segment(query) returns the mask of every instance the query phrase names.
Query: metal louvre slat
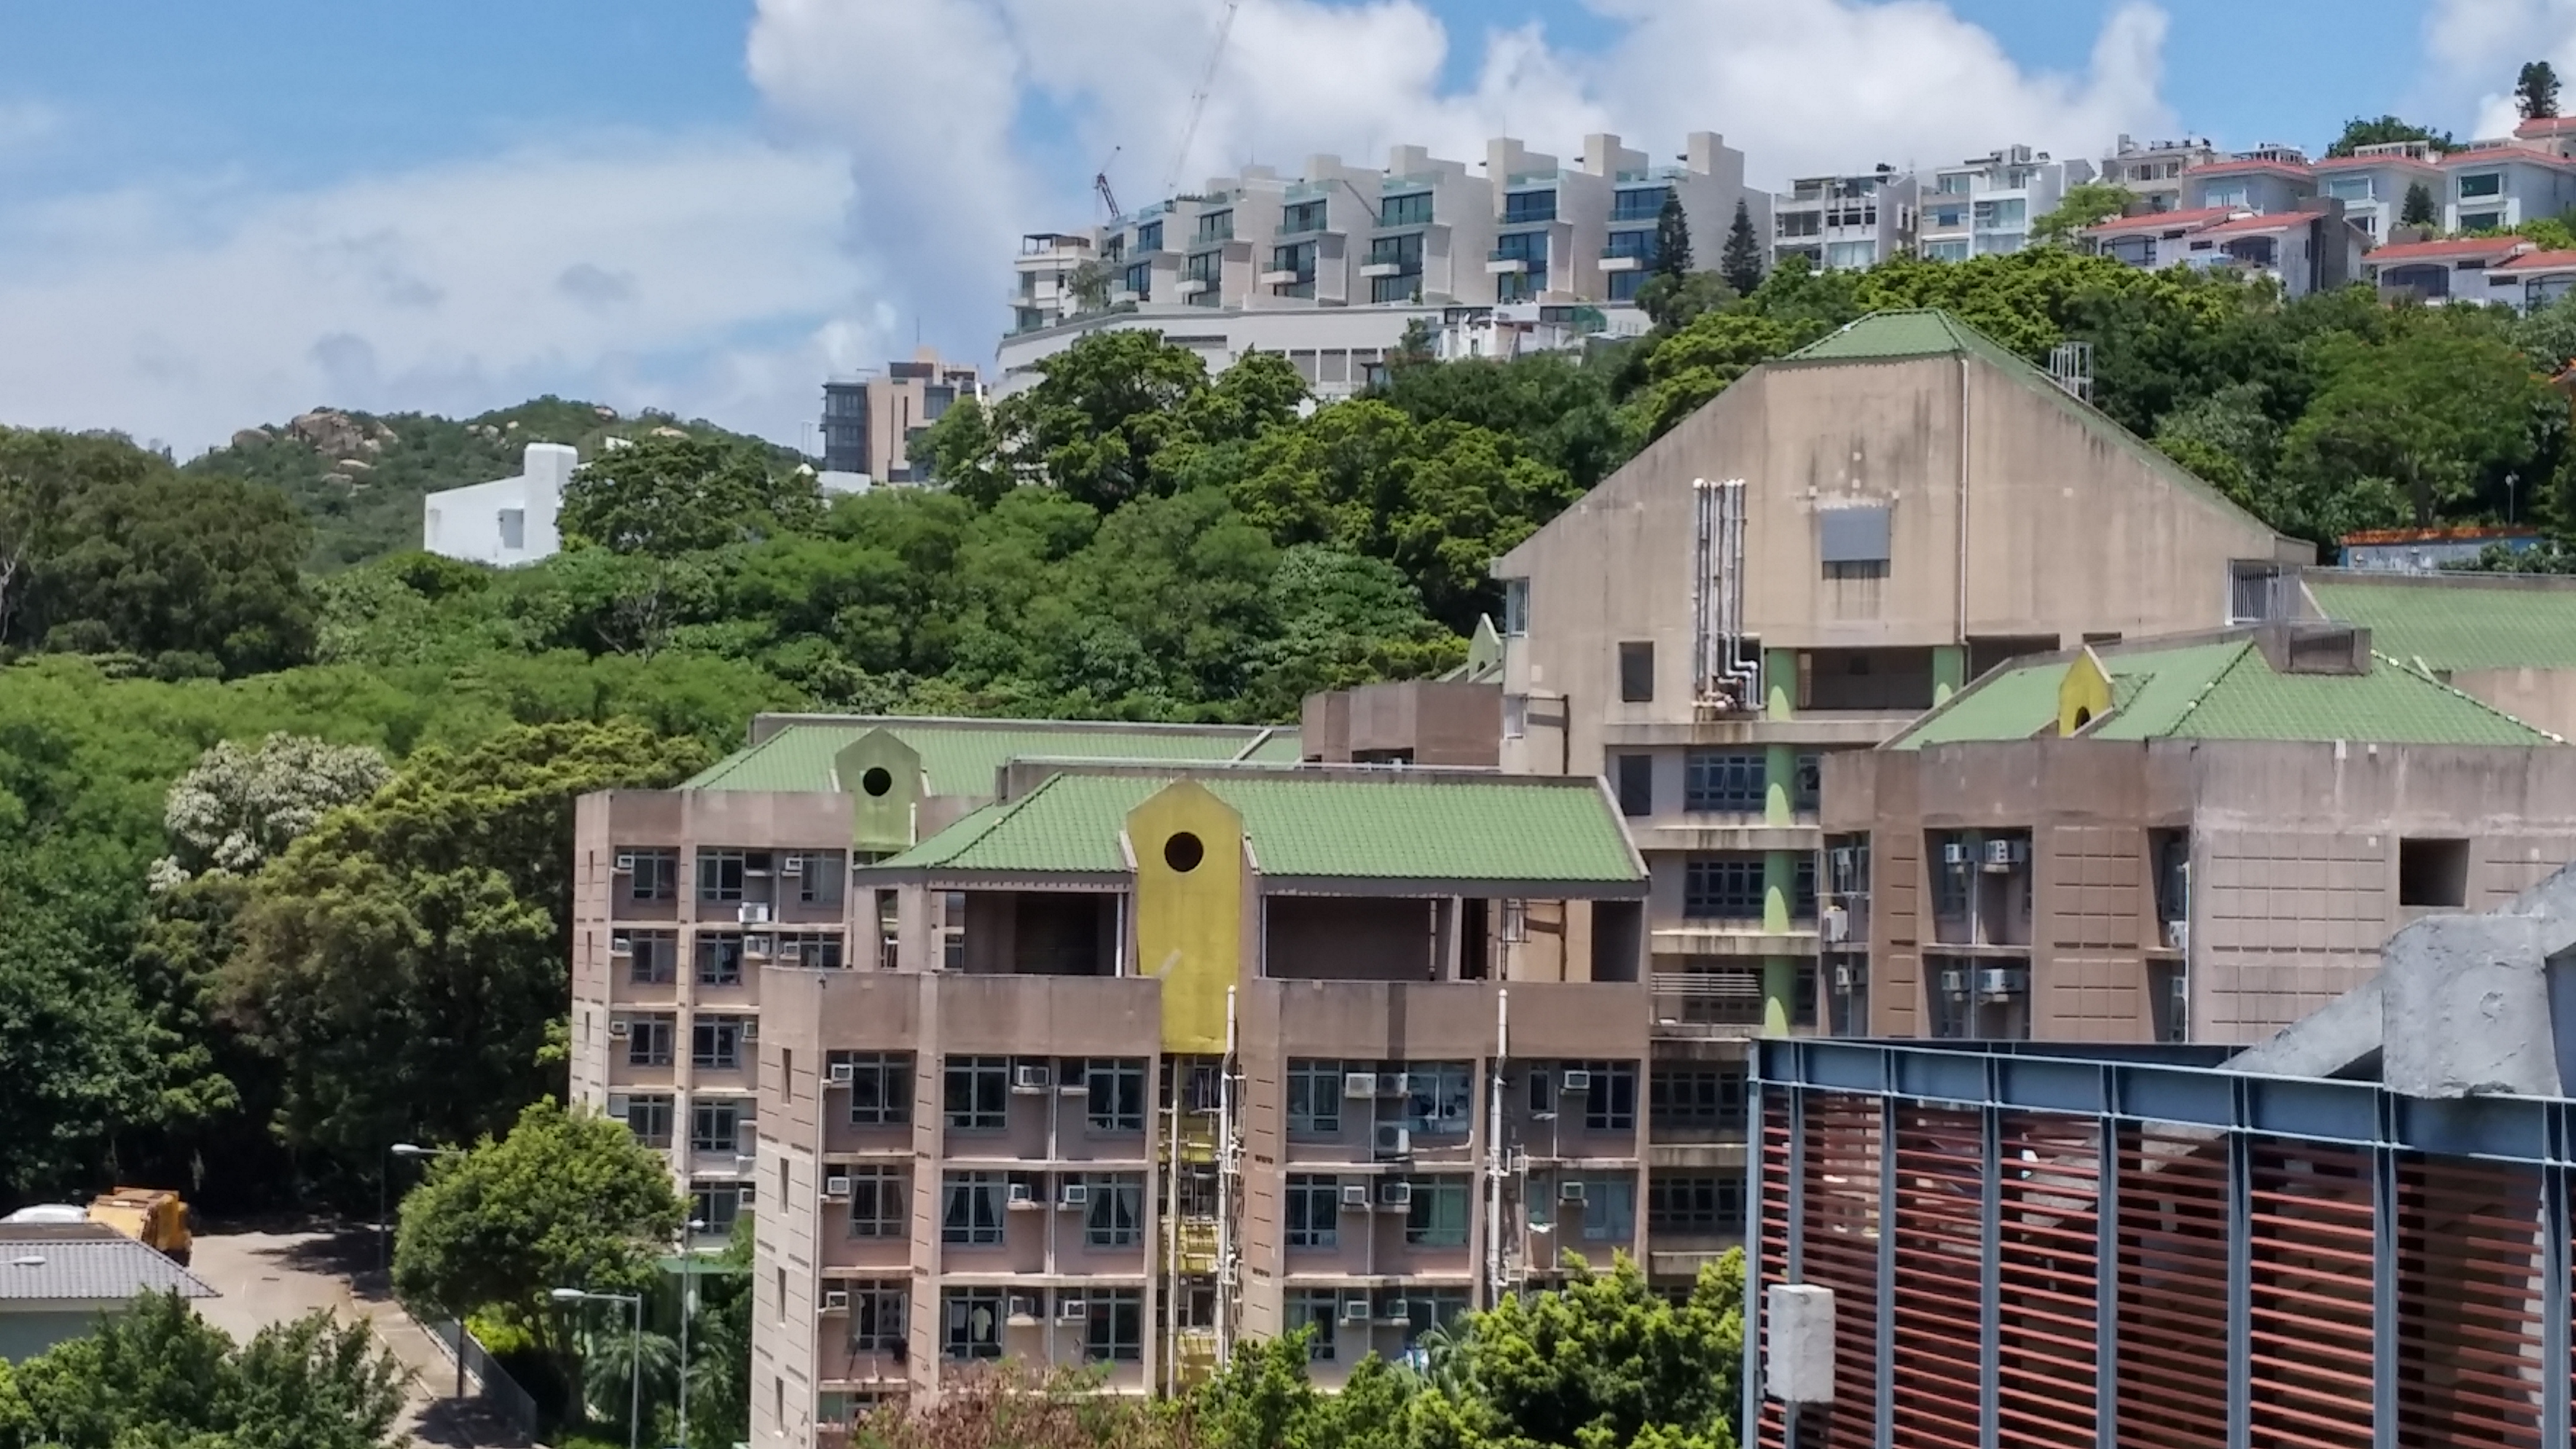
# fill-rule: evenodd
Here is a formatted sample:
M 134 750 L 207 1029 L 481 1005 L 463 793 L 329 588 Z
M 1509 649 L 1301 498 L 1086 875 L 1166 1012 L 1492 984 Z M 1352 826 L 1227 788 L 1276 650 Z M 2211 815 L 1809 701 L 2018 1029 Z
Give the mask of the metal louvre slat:
M 1761 1134 L 1762 1172 L 1761 1214 L 1758 1226 L 1754 1301 L 1748 1305 L 1748 1316 L 1758 1328 L 1757 1353 L 1767 1348 L 1767 1288 L 1786 1281 L 1789 1244 L 1788 1185 L 1791 1161 L 1790 1118 L 1785 1095 L 1765 1094 Z M 1781 1403 L 1765 1394 L 1760 1401 L 1754 1438 L 1761 1449 L 1786 1449 L 1787 1428 Z
M 1980 1277 L 1982 1254 L 1982 1136 L 1980 1119 L 1975 1113 L 1905 1106 L 1899 1110 L 1894 1158 L 1896 1176 L 1895 1271 L 1892 1312 L 1902 1393 L 1892 1439 L 1897 1449 L 1976 1449 L 1980 1442 Z
M 1999 1142 L 2001 1256 L 1999 1274 L 1998 1438 L 2043 1449 L 2090 1442 L 2094 1429 L 2099 1355 L 2095 1310 L 2100 1267 L 2096 1248 L 2100 1205 L 2099 1130 L 2088 1121 L 2015 1114 L 2002 1119 Z
M 2372 1236 L 2375 1213 L 2369 1157 L 2351 1149 L 2260 1137 L 2251 1142 L 2251 1299 L 2249 1418 L 2252 1444 L 2280 1449 L 2371 1449 L 2375 1439 L 2371 1389 L 2374 1367 Z
M 1875 1100 L 1836 1094 L 1813 1094 L 1806 1100 L 1802 1245 L 1804 1281 L 1832 1288 L 1836 1298 L 1836 1395 L 1826 1419 L 1833 1443 L 1867 1444 L 1876 1426 L 1876 1337 L 1878 1196 L 1880 1181 L 1880 1112 Z
M 2474 1443 L 2504 1449 L 2542 1449 L 2544 1217 L 2541 1174 L 2534 1169 L 2454 1160 L 2432 1163 L 2411 1156 L 2399 1162 L 2397 1248 L 2401 1301 L 2398 1352 L 2398 1440 L 2403 1447 Z
M 2117 1443 L 2154 1449 L 2203 1449 L 2226 1442 L 2227 1355 L 2223 1330 L 2227 1305 L 2226 1164 L 2222 1143 L 2215 1134 L 2149 1127 L 2123 1131 L 2117 1154 L 2119 1245 L 2116 1278 L 2119 1355 L 2116 1362 Z

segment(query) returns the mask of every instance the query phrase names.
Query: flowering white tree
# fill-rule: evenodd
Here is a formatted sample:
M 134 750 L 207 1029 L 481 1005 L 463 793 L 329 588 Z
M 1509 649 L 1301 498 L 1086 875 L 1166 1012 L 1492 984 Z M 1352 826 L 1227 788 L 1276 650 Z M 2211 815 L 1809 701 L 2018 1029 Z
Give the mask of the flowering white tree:
M 392 776 L 391 768 L 379 752 L 367 746 L 338 746 L 315 738 L 278 732 L 251 746 L 234 741 L 218 742 L 169 791 L 164 821 L 174 847 L 172 854 L 155 863 L 151 879 L 155 890 L 168 890 L 209 869 L 249 874 L 311 828 L 331 809 L 369 797 Z

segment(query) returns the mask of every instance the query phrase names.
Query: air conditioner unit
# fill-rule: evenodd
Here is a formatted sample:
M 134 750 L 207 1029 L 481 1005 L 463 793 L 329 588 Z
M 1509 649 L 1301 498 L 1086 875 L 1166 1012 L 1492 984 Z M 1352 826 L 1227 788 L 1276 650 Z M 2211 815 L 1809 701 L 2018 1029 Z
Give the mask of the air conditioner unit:
M 1826 907 L 1820 913 L 1820 933 L 1823 940 L 1829 943 L 1840 943 L 1848 940 L 1850 923 L 1848 912 L 1842 907 Z
M 805 870 L 805 859 L 802 855 L 790 854 L 783 857 L 780 867 L 780 872 L 783 876 L 794 877 L 801 877 Z
M 755 1043 L 758 1039 L 758 1024 L 757 1019 L 744 1019 L 740 1025 L 740 1041 L 746 1044 Z
M 1007 1203 L 1013 1207 L 1025 1207 L 1034 1206 L 1034 1191 L 1031 1183 L 1024 1181 L 1015 1181 L 1007 1184 Z
M 1383 1205 L 1391 1207 L 1409 1207 L 1412 1200 L 1413 1184 L 1400 1178 L 1380 1183 L 1379 1200 Z
M 630 937 L 622 936 L 612 936 L 610 947 L 611 956 L 631 956 L 633 949 L 633 944 Z
M 744 944 L 744 953 L 747 958 L 758 958 L 765 959 L 773 955 L 773 938 L 764 934 L 754 934 L 746 937 Z
M 1592 1085 L 1592 1074 L 1587 1070 L 1578 1069 L 1563 1072 L 1560 1084 L 1560 1091 L 1567 1094 L 1588 1093 Z
M 1378 1080 L 1379 1095 L 1408 1095 L 1412 1089 L 1410 1075 L 1402 1073 L 1379 1075 Z
M 1369 1302 L 1365 1296 L 1345 1297 L 1341 1302 L 1339 1317 L 1341 1322 L 1348 1324 L 1366 1324 L 1369 1320 Z
M 1849 992 L 1855 986 L 1855 974 L 1851 965 L 1845 962 L 1835 964 L 1832 978 L 1834 990 L 1838 992 Z
M 1971 850 L 1968 844 L 1962 841 L 1952 841 L 1944 844 L 1942 850 L 1942 859 L 1945 866 L 1952 868 L 1965 868 L 1973 863 Z
M 1953 997 L 1964 997 L 1967 993 L 1969 984 L 1967 971 L 1956 968 L 1942 970 L 1941 977 L 1942 989 L 1946 995 Z
M 1050 1086 L 1050 1068 L 1042 1064 L 1024 1064 L 1013 1067 L 1013 1090 L 1027 1092 L 1043 1092 Z
M 1341 1187 L 1341 1202 L 1344 1207 L 1365 1210 L 1370 1204 L 1367 1186 L 1362 1183 L 1347 1183 Z
M 1836 847 L 1828 851 L 1829 870 L 1838 887 L 1852 875 L 1855 854 L 1851 847 Z
M 627 1093 L 612 1093 L 607 1096 L 605 1107 L 605 1115 L 611 1119 L 624 1120 L 630 1115 L 631 1099 Z
M 829 1064 L 827 1071 L 828 1082 L 832 1085 L 845 1086 L 853 1083 L 855 1076 L 855 1064 L 848 1061 L 836 1061 Z
M 1345 1097 L 1363 1098 L 1376 1096 L 1378 1089 L 1378 1076 L 1373 1073 L 1349 1073 L 1343 1077 L 1343 1090 Z
M 1558 1186 L 1558 1198 L 1560 1202 L 1576 1204 L 1580 1204 L 1586 1201 L 1586 1184 L 1578 1180 L 1561 1181 Z
M 626 1039 L 630 1033 L 630 1024 L 625 1018 L 612 1018 L 608 1024 L 608 1034 L 611 1039 Z
M 2021 840 L 2008 838 L 1988 840 L 1983 843 L 1983 858 L 1985 866 L 1990 869 L 2007 869 L 2027 859 L 2027 844 Z
M 636 866 L 636 856 L 631 853 L 619 853 L 614 858 L 614 869 L 616 873 L 632 874 Z
M 1409 1322 L 1412 1316 L 1410 1303 L 1403 1299 L 1394 1299 L 1387 1302 L 1380 1311 L 1381 1321 L 1392 1324 Z
M 1391 1124 L 1381 1124 L 1375 1129 L 1374 1150 L 1377 1157 L 1389 1159 L 1401 1159 L 1411 1156 L 1411 1139 L 1409 1129 Z
M 823 1196 L 827 1199 L 847 1199 L 852 1193 L 852 1178 L 844 1173 L 825 1177 L 823 1185 Z
M 1059 1202 L 1060 1206 L 1068 1208 L 1080 1208 L 1086 1206 L 1088 1198 L 1088 1185 L 1080 1182 L 1065 1183 L 1060 1189 Z
M 751 925 L 764 925 L 770 922 L 770 907 L 767 903 L 747 902 L 739 904 L 737 914 L 738 924 Z
M 1067 1296 L 1059 1296 L 1057 1303 L 1057 1320 L 1061 1323 L 1080 1323 L 1086 1321 L 1088 1314 L 1085 1300 L 1081 1297 Z
M 847 1290 L 834 1289 L 825 1291 L 822 1295 L 821 1304 L 821 1311 L 828 1313 L 846 1312 L 850 1305 L 850 1296 Z
M 1988 997 L 2017 995 L 2027 991 L 2028 975 L 2026 968 L 2010 967 L 1987 967 L 1978 972 L 1978 989 L 1980 994 Z
M 2183 920 L 2175 920 L 2162 923 L 2166 944 L 2169 949 L 2182 952 L 2188 952 L 2188 922 Z
M 1035 1298 L 1024 1295 L 1011 1295 L 1006 1298 L 1006 1318 L 1023 1321 L 1037 1317 Z

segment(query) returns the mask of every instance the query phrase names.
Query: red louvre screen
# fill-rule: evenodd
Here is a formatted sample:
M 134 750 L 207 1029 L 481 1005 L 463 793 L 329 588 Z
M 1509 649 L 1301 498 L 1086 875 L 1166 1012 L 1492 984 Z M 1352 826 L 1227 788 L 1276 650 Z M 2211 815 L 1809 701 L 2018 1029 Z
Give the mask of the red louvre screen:
M 2543 1217 L 2540 1173 L 2534 1169 L 2451 1158 L 2409 1158 L 2400 1162 L 2397 1248 L 2400 1282 L 2398 1440 L 2404 1446 L 2482 1445 L 2503 1449 L 2541 1449 L 2543 1442 Z
M 2250 1144 L 2250 1443 L 2257 1449 L 2370 1449 L 2373 1443 L 2373 1198 L 2368 1156 L 2351 1149 L 2258 1136 Z
M 1757 1233 L 1759 1272 L 1754 1302 L 1748 1305 L 1748 1318 L 1760 1326 L 1763 1340 L 1756 1352 L 1767 1351 L 1767 1288 L 1785 1281 L 1788 1256 L 1788 1185 L 1791 1167 L 1789 1103 L 1786 1094 L 1766 1093 L 1761 1133 L 1761 1202 Z M 1760 1400 L 1756 1439 L 1763 1449 L 1785 1449 L 1786 1437 L 1782 1405 L 1766 1395 Z
M 2088 1119 L 2011 1115 L 2002 1120 L 1999 1155 L 2001 1224 L 1999 1274 L 1998 1441 L 2046 1449 L 2091 1444 L 2095 1429 L 2099 1339 L 2096 1317 L 2100 1183 L 2099 1134 Z
M 1876 1362 L 1881 1111 L 1876 1100 L 1838 1094 L 1815 1094 L 1807 1098 L 1804 1124 L 1806 1141 L 1802 1244 L 1803 1280 L 1833 1289 L 1836 1301 L 1836 1399 L 1824 1419 L 1832 1446 L 1865 1446 L 1874 1443 L 1876 1420 Z M 1813 1432 L 1803 1432 L 1801 1449 L 1819 1442 Z
M 2116 1365 L 2117 1442 L 2125 1449 L 2206 1449 L 2226 1442 L 2227 1166 L 2224 1140 L 2218 1133 L 2146 1126 L 2122 1131 L 2118 1152 L 2117 1360 Z
M 1982 1137 L 1977 1113 L 1899 1105 L 1895 1156 L 1897 1211 L 1893 1297 L 1896 1414 L 1893 1441 L 1897 1449 L 1976 1449 L 1980 1442 L 1982 1195 Z

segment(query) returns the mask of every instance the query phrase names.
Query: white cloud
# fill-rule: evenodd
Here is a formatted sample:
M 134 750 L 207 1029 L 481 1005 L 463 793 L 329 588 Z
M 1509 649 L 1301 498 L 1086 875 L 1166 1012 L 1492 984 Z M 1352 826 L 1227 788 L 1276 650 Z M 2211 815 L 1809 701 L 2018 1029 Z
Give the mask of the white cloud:
M 843 243 L 852 188 L 839 158 L 730 138 L 662 137 L 506 155 L 281 195 L 222 178 L 64 197 L 17 207 L 0 229 L 0 423 L 125 429 L 191 453 L 243 426 L 319 405 L 472 413 L 548 390 L 633 407 L 658 404 L 797 442 L 824 371 L 869 346 L 870 321 L 859 301 L 866 273 Z
M 2011 60 L 1995 37 L 1932 0 L 1585 0 L 1616 32 L 1597 52 L 1559 48 L 1535 25 L 1487 33 L 1469 84 L 1443 86 L 1452 35 L 1419 0 L 1242 0 L 1186 157 L 1173 166 L 1191 95 L 1207 72 L 1220 0 L 760 0 L 749 46 L 751 75 L 781 115 L 850 154 L 858 191 L 855 244 L 890 263 L 892 291 L 945 337 L 981 353 L 1005 318 L 1001 295 L 1014 234 L 1076 224 L 1095 214 L 1081 187 L 1091 159 L 1121 148 L 1118 182 L 1130 206 L 1175 174 L 1183 188 L 1254 159 L 1291 171 L 1316 152 L 1374 165 L 1399 141 L 1473 161 L 1495 134 L 1571 157 L 1588 131 L 1612 130 L 1655 153 L 1677 150 L 1684 132 L 1716 129 L 1746 153 L 1752 182 L 1913 161 L 1931 165 L 2019 141 L 2067 155 L 2099 156 L 2119 132 L 2155 133 L 2173 122 L 2159 95 L 2165 14 L 2137 0 L 2107 18 L 2084 74 L 2034 73 Z M 1042 138 L 1087 159 L 1077 176 L 1031 176 L 1013 150 L 1038 125 L 1070 132 Z
M 2423 23 L 2426 49 L 2436 62 L 2419 100 L 2446 113 L 2474 116 L 2470 136 L 2488 137 L 2508 135 L 2519 120 L 2511 91 L 2523 62 L 2548 59 L 2563 78 L 2576 77 L 2576 0 L 2434 0 Z

